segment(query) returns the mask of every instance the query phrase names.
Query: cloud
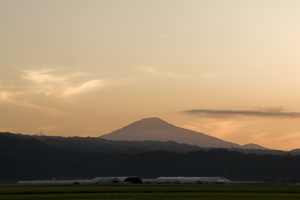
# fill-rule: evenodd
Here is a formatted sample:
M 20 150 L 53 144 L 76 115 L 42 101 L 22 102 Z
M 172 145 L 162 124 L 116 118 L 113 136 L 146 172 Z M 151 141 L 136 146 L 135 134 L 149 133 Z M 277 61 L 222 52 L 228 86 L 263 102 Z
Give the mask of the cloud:
M 9 102 L 10 100 L 11 94 L 9 92 L 5 91 L 0 91 L 0 101 Z
M 186 113 L 200 116 L 219 117 L 225 117 L 244 116 L 264 117 L 289 118 L 300 118 L 300 112 L 283 112 L 282 109 L 269 109 L 249 110 L 221 110 L 201 109 L 191 109 L 193 110 L 187 110 L 182 112 Z
M 36 110 L 38 110 L 54 114 L 58 115 L 63 114 L 64 114 L 63 112 L 58 109 L 52 107 L 40 106 L 33 103 L 31 103 L 27 101 L 15 101 L 14 103 L 17 105 L 29 108 Z
M 54 71 L 56 70 L 48 69 L 43 69 L 41 70 L 36 71 L 28 70 L 24 70 L 25 75 L 22 76 L 23 78 L 34 82 L 41 83 L 54 82 L 58 83 L 59 82 L 63 82 L 71 78 L 72 77 L 82 75 L 83 73 L 79 71 L 61 76 L 51 74 L 49 73 Z
M 106 84 L 103 80 L 92 80 L 90 81 L 84 82 L 84 83 L 77 87 L 68 87 L 63 93 L 64 96 L 68 96 L 75 95 L 87 92 L 98 88 Z
M 28 99 L 24 99 L 24 93 L 18 92 L 19 93 L 7 91 L 1 91 L 0 94 L 0 102 L 8 103 L 17 106 L 19 106 L 36 110 L 44 111 L 49 112 L 53 114 L 63 114 L 63 112 L 55 108 L 50 107 L 40 106 L 30 102 Z
M 0 87 L 0 89 L 3 91 L 0 91 L 0 101 L 5 102 L 9 102 L 7 103 L 13 102 L 13 100 L 14 96 L 18 95 L 18 94 L 11 92 L 3 90 L 4 89 Z
M 88 76 L 89 74 L 84 73 L 80 71 L 69 73 L 62 75 L 57 75 L 53 74 L 58 70 L 46 69 L 41 70 L 35 70 L 37 71 L 29 70 L 24 70 L 24 75 L 21 77 L 24 79 L 34 83 L 34 85 L 30 85 L 32 93 L 39 94 L 43 94 L 47 96 L 55 96 L 68 97 L 85 93 L 89 91 L 95 90 L 98 88 L 102 87 L 108 83 L 100 79 L 84 80 L 84 75 Z
M 178 78 L 185 78 L 184 76 L 176 74 L 177 73 L 171 72 L 163 72 L 159 71 L 154 67 L 141 66 L 136 69 L 142 72 L 144 72 L 154 74 L 161 76 L 167 77 Z
M 36 71 L 32 71 L 24 70 L 25 75 L 21 77 L 23 77 L 25 79 L 35 82 L 39 83 L 54 82 L 60 82 L 65 80 L 66 78 L 67 77 L 63 77 L 55 76 L 48 73 L 54 70 L 43 69 L 45 70 Z
M 92 74 L 85 73 L 78 71 L 70 73 L 57 74 L 62 71 L 50 69 L 40 69 L 38 70 L 22 70 L 23 74 L 24 75 L 20 75 L 20 79 L 16 82 L 11 83 L 1 82 L 0 87 L 0 102 L 28 108 L 33 110 L 37 110 L 52 113 L 58 114 L 62 114 L 63 112 L 56 108 L 56 100 L 53 99 L 64 98 L 79 95 L 96 90 L 108 84 L 108 81 L 100 79 L 91 79 Z M 47 106 L 41 104 L 46 101 L 49 102 Z

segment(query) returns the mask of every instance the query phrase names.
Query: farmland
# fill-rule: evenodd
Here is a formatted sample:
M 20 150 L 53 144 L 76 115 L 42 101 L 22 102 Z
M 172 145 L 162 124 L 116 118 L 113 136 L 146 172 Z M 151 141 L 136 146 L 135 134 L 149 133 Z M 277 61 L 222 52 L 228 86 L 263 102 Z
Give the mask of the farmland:
M 151 184 L 147 185 L 143 184 L 137 185 L 121 185 L 83 185 L 61 186 L 38 186 L 4 185 L 0 186 L 0 199 L 7 200 L 32 200 L 37 199 L 41 200 L 52 199 L 56 200 L 69 199 L 78 199 L 82 200 L 97 199 L 102 199 L 113 200 L 120 199 L 131 200 L 138 199 L 145 200 L 160 199 L 165 200 L 184 199 L 221 200 L 234 200 L 241 199 L 245 200 L 256 199 L 273 199 L 277 200 L 300 199 L 300 186 L 294 185 L 249 185 L 251 184 L 239 185 L 235 184 L 229 185 L 185 185 L 181 184 L 175 185 L 167 184 L 169 185 Z

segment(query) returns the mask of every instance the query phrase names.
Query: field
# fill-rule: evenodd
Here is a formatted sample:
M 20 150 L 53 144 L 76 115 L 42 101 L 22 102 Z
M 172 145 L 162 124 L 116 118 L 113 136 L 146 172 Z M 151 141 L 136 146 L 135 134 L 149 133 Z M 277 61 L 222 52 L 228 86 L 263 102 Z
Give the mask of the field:
M 130 200 L 152 200 L 156 199 L 163 200 L 185 199 L 218 200 L 266 200 L 279 200 L 300 199 L 300 186 L 292 185 L 178 185 L 146 185 L 143 184 L 139 185 L 93 185 L 53 186 L 36 186 L 4 185 L 0 186 L 0 200 L 44 200 L 48 199 L 61 200 L 80 200 L 100 199 L 115 200 L 119 199 Z

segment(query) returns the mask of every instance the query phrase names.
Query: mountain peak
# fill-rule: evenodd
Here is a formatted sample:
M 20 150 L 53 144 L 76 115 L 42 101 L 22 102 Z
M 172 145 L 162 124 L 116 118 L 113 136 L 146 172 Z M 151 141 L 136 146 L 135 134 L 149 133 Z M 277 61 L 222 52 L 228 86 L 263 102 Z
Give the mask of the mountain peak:
M 153 128 L 158 126 L 162 127 L 160 126 L 174 126 L 161 119 L 157 117 L 152 117 L 150 118 L 144 118 L 135 122 L 132 123 L 125 127 L 136 126 L 140 126 L 144 128 Z
M 164 121 L 158 117 L 150 117 L 148 118 L 144 118 L 138 121 Z
M 175 126 L 166 122 L 163 120 L 157 117 L 152 117 L 150 118 L 144 118 L 140 120 L 134 122 L 118 130 L 106 135 L 106 136 L 110 135 L 111 136 L 115 134 L 117 134 L 117 136 L 122 138 L 122 140 L 132 140 L 128 138 L 133 138 L 130 136 L 134 136 L 131 134 L 135 134 L 134 138 L 135 137 L 141 137 L 142 135 L 146 136 L 148 132 L 152 132 L 151 135 L 155 134 L 155 133 L 163 131 L 166 132 L 166 131 L 174 128 Z M 147 140 L 155 139 L 151 137 Z M 105 137 L 104 137 L 106 139 L 110 139 Z M 123 133 L 121 135 L 120 131 L 121 132 Z M 135 140 L 139 140 L 141 139 L 137 139 Z
M 112 140 L 137 141 L 144 141 L 148 140 L 157 141 L 174 141 L 179 143 L 183 143 L 205 147 L 220 147 L 224 148 L 235 147 L 239 147 L 239 144 L 230 143 L 214 137 L 206 135 L 202 133 L 193 131 L 175 126 L 157 117 L 153 117 L 151 118 L 145 118 L 132 123 L 118 130 L 112 132 L 108 134 L 101 136 L 101 138 Z
M 157 117 L 151 117 L 149 118 L 144 118 L 133 123 L 152 123 L 150 124 L 155 123 L 168 123 L 163 120 Z

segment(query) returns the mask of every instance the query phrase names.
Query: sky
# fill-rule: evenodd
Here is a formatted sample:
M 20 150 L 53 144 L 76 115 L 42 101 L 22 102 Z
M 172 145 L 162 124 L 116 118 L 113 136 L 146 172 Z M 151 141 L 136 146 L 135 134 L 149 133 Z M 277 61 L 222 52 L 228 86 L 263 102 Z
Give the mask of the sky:
M 300 148 L 300 60 L 299 56 L 300 48 L 300 1 L 262 0 L 243 1 L 239 0 L 105 0 L 51 0 L 46 1 L 34 0 L 0 0 L 0 131 L 7 131 L 15 133 L 69 136 L 100 136 L 111 132 L 143 118 L 158 117 L 174 125 L 204 133 L 228 141 L 240 144 L 254 143 L 273 149 L 288 150 Z

